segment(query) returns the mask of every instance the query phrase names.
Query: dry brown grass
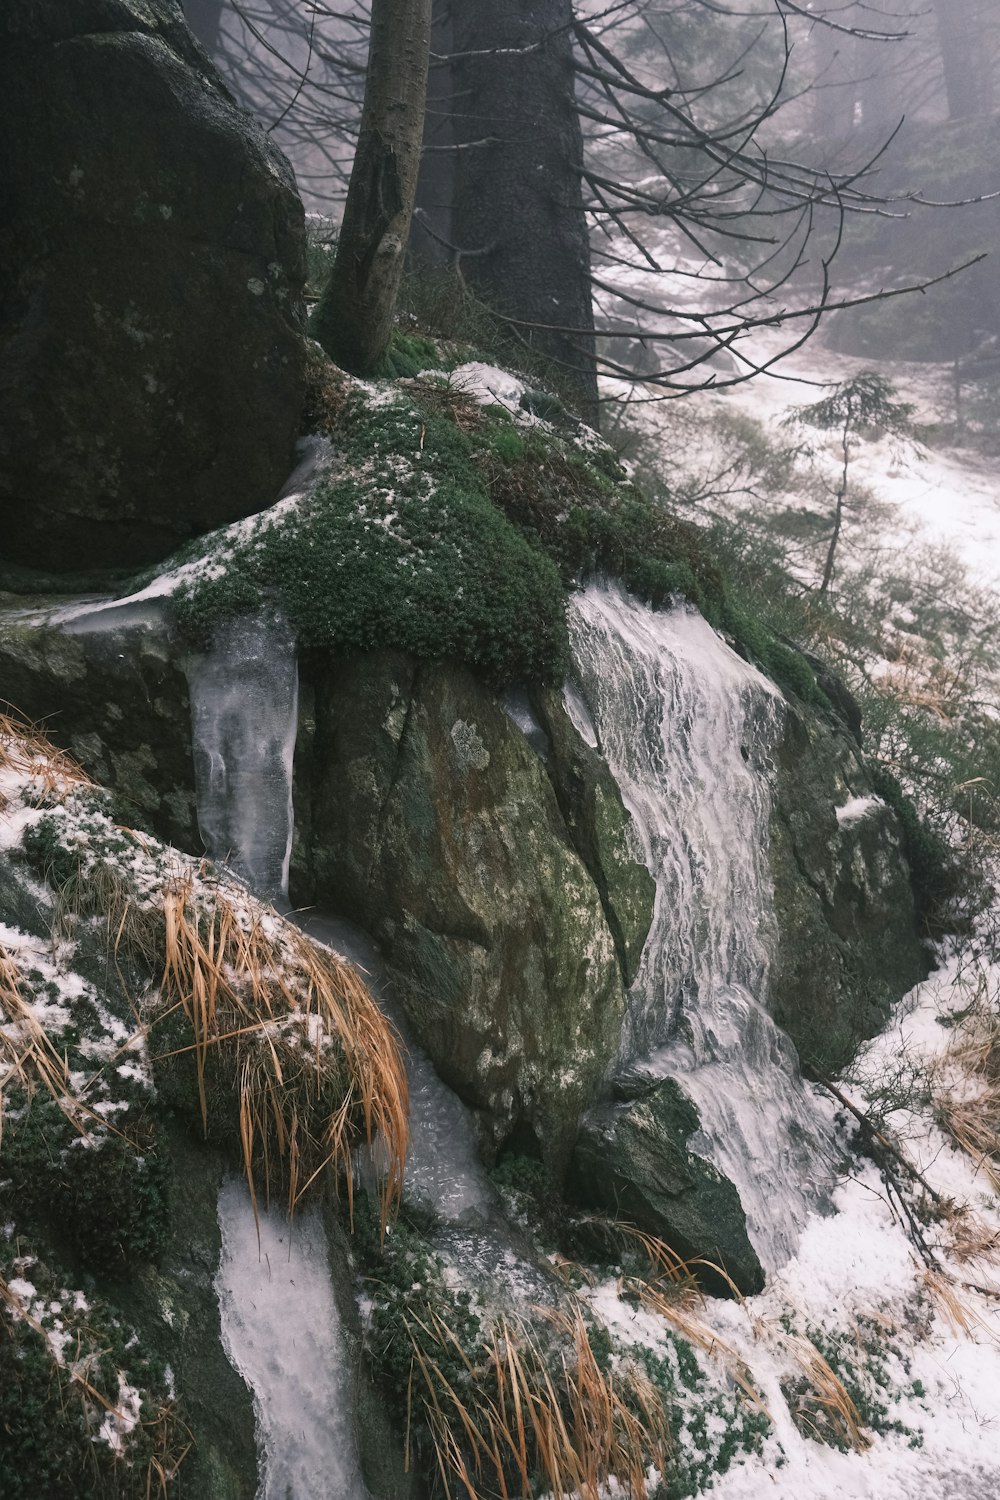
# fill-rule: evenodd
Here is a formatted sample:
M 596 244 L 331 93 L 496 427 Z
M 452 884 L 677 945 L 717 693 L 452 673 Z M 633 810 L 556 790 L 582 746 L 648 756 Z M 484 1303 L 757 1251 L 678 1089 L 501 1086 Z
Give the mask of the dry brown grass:
M 452 422 L 463 432 L 477 431 L 487 425 L 488 420 L 482 404 L 463 385 L 461 381 L 450 377 L 438 380 L 417 378 L 399 380 L 400 386 L 414 394 L 421 408 L 432 415 L 444 417 Z
M 873 1441 L 864 1428 L 856 1405 L 843 1383 L 820 1351 L 805 1336 L 783 1333 L 779 1336 L 783 1346 L 801 1372 L 801 1378 L 785 1387 L 785 1392 L 790 1412 L 800 1432 L 819 1441 L 865 1453 Z
M 194 1053 L 203 1125 L 208 1126 L 210 1061 L 218 1060 L 237 1084 L 241 1147 L 251 1194 L 258 1179 L 269 1188 L 279 1172 L 286 1182 L 290 1212 L 328 1165 L 352 1188 L 352 1153 L 361 1138 L 371 1147 L 377 1140 L 383 1169 L 380 1191 L 383 1224 L 401 1192 L 408 1141 L 408 1085 L 397 1036 L 354 968 L 334 954 L 317 946 L 267 908 L 240 893 L 234 900 L 221 885 L 207 890 L 191 876 L 170 883 L 162 892 L 165 961 L 160 993 L 169 1013 L 179 1007 L 191 1026 Z
M 0 944 L 0 1147 L 2 1147 L 5 1091 L 13 1084 L 30 1098 L 39 1086 L 49 1094 L 75 1130 L 82 1135 L 87 1133 L 87 1121 L 99 1119 L 72 1091 L 66 1061 L 55 1049 L 24 995 L 18 966 L 9 952 Z
M 613 1374 L 598 1363 L 581 1313 L 536 1307 L 537 1331 L 516 1318 L 498 1319 L 472 1359 L 438 1315 L 406 1325 L 411 1342 L 410 1423 L 418 1406 L 431 1434 L 443 1489 L 448 1498 L 460 1493 L 472 1500 L 487 1496 L 528 1500 L 541 1489 L 553 1495 L 576 1494 L 583 1500 L 599 1500 L 609 1479 L 614 1478 L 634 1500 L 647 1500 L 649 1466 L 665 1469 L 671 1443 L 662 1402 L 644 1372 L 630 1365 Z M 457 1366 L 462 1379 L 444 1372 Z
M 53 745 L 39 726 L 29 724 L 13 712 L 0 712 L 0 769 L 8 769 L 29 777 L 40 785 L 41 794 L 48 798 L 64 796 L 74 788 L 92 786 L 92 780 L 71 756 Z
M 978 1172 L 983 1172 L 994 1192 L 1000 1192 L 1000 998 L 990 989 L 986 975 L 982 974 L 965 1013 L 954 1027 L 949 1046 L 938 1069 L 934 1095 L 935 1115 L 938 1122 L 959 1148 L 969 1156 Z

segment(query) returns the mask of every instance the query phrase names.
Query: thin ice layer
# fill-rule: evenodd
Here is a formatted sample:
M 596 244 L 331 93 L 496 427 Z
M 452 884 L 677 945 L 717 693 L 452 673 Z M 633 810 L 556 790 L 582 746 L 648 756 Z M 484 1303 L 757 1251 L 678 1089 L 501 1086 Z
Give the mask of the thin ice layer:
M 394 1023 L 403 1040 L 410 1094 L 410 1140 L 405 1172 L 406 1196 L 431 1208 L 443 1219 L 450 1222 L 488 1218 L 495 1206 L 496 1196 L 479 1159 L 472 1121 L 464 1104 L 438 1075 L 431 1062 L 412 1037 L 401 1009 L 391 1004 L 379 954 L 367 935 L 348 921 L 315 912 L 295 919 L 311 939 L 333 949 L 358 968 L 382 1009 Z
M 199 828 L 207 850 L 225 863 L 262 899 L 286 899 L 293 827 L 292 784 L 298 703 L 298 676 L 295 638 L 285 619 L 270 613 L 224 619 L 216 625 L 209 650 L 188 667 Z
M 343 1369 L 342 1341 L 331 1282 L 327 1240 L 318 1211 L 304 1210 L 290 1226 L 283 1213 L 259 1210 L 260 1243 L 247 1187 L 231 1178 L 224 1183 L 217 1203 L 223 1250 L 216 1280 L 224 1346 L 231 1362 L 253 1391 L 261 1464 L 258 1500 L 314 1500 L 325 1495 L 341 1500 L 366 1500 L 352 1428 L 349 1392 Z

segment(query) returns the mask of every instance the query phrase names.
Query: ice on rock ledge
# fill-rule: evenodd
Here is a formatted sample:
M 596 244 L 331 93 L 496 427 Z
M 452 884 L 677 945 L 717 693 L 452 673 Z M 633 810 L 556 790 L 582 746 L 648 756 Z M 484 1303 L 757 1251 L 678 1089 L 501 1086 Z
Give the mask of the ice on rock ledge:
M 340 1324 L 332 1287 L 327 1239 L 318 1209 L 301 1210 L 291 1225 L 284 1214 L 259 1206 L 256 1220 L 246 1184 L 229 1178 L 220 1189 L 218 1209 L 223 1251 L 216 1279 L 224 1347 L 234 1368 L 242 1374 L 253 1392 L 261 1460 L 258 1500 L 314 1500 L 325 1495 L 341 1500 L 367 1500 L 358 1467 L 352 1425 L 350 1394 L 344 1368 Z
M 293 827 L 292 782 L 298 708 L 298 679 L 295 637 L 286 621 L 273 613 L 224 619 L 215 628 L 209 650 L 188 666 L 199 828 L 207 850 L 217 859 L 222 860 L 264 900 L 286 899 Z

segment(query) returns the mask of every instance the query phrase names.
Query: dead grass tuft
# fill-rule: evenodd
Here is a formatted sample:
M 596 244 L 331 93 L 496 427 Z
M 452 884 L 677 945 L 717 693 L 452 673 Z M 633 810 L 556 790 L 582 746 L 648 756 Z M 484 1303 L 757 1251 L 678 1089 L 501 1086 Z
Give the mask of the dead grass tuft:
M 807 1338 L 797 1334 L 783 1333 L 780 1337 L 781 1343 L 801 1372 L 801 1377 L 785 1386 L 785 1394 L 791 1416 L 803 1435 L 834 1446 L 866 1452 L 872 1441 L 862 1424 L 858 1408 L 841 1380 L 827 1360 Z
M 984 972 L 980 977 L 970 1004 L 953 1029 L 950 1045 L 938 1070 L 934 1094 L 935 1118 L 959 1148 L 970 1157 L 977 1171 L 983 1172 L 994 1192 L 1000 1192 L 1000 1006 L 997 995 L 991 990 Z
M 354 969 L 336 955 L 316 945 L 269 909 L 240 893 L 234 900 L 221 885 L 207 890 L 190 876 L 173 881 L 162 892 L 165 958 L 161 992 L 168 1013 L 181 1009 L 194 1035 L 190 1046 L 174 1050 L 194 1053 L 203 1126 L 207 1129 L 209 1113 L 208 1064 L 216 1061 L 236 1082 L 239 1100 L 239 1131 L 245 1170 L 252 1195 L 259 1180 L 268 1192 L 279 1174 L 285 1179 L 290 1213 L 327 1166 L 332 1166 L 352 1191 L 352 1154 L 360 1138 L 372 1147 L 378 1141 L 382 1172 L 379 1191 L 383 1225 L 400 1195 L 408 1141 L 408 1085 L 397 1036 Z
M 599 1500 L 612 1478 L 635 1500 L 647 1500 L 649 1466 L 664 1471 L 671 1446 L 663 1404 L 644 1372 L 630 1364 L 612 1372 L 597 1359 L 581 1312 L 534 1308 L 539 1323 L 531 1329 L 518 1319 L 503 1318 L 496 1322 L 472 1359 L 438 1314 L 406 1325 L 411 1344 L 410 1420 L 418 1406 L 431 1434 L 444 1494 L 461 1494 L 473 1500 L 486 1495 L 527 1500 L 536 1493 L 575 1494 L 583 1500 Z
M 73 1093 L 66 1061 L 55 1049 L 24 995 L 18 967 L 10 953 L 0 945 L 0 1147 L 2 1147 L 5 1091 L 13 1084 L 30 1098 L 39 1086 L 49 1094 L 74 1129 L 81 1135 L 87 1134 L 89 1121 L 105 1126 L 105 1122 Z
M 12 711 L 0 714 L 0 769 L 12 771 L 27 776 L 40 785 L 41 794 L 46 800 L 66 796 L 73 788 L 94 786 L 92 780 L 70 755 L 54 746 L 39 726 L 29 724 Z

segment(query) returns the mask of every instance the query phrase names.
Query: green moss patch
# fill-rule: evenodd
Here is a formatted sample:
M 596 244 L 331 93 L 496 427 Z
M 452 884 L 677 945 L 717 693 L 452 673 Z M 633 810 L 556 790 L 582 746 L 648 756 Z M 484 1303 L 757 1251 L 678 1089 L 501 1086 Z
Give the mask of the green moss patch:
M 43 1496 L 73 1496 L 75 1500 L 136 1500 L 151 1493 L 174 1494 L 176 1473 L 188 1437 L 173 1413 L 169 1373 L 158 1357 L 150 1355 L 133 1331 L 90 1291 L 76 1289 L 48 1262 L 30 1251 L 10 1225 L 0 1238 L 0 1492 L 8 1500 L 39 1500 Z
M 333 462 L 303 499 L 215 536 L 176 597 L 181 626 L 195 641 L 207 639 L 216 620 L 272 602 L 288 617 L 302 645 L 346 653 L 394 647 L 425 661 L 459 659 L 497 687 L 516 681 L 559 683 L 569 663 L 564 611 L 569 591 L 594 576 L 612 576 L 653 606 L 685 597 L 787 690 L 823 702 L 808 662 L 735 604 L 704 531 L 670 514 L 632 482 L 611 448 L 559 408 L 546 406 L 547 418 L 538 417 L 532 392 L 517 411 L 476 404 L 450 376 L 423 375 L 396 388 L 349 382 L 330 366 L 313 370 L 311 416 L 334 442 Z M 434 361 L 436 345 L 414 338 L 398 351 L 409 369 Z

